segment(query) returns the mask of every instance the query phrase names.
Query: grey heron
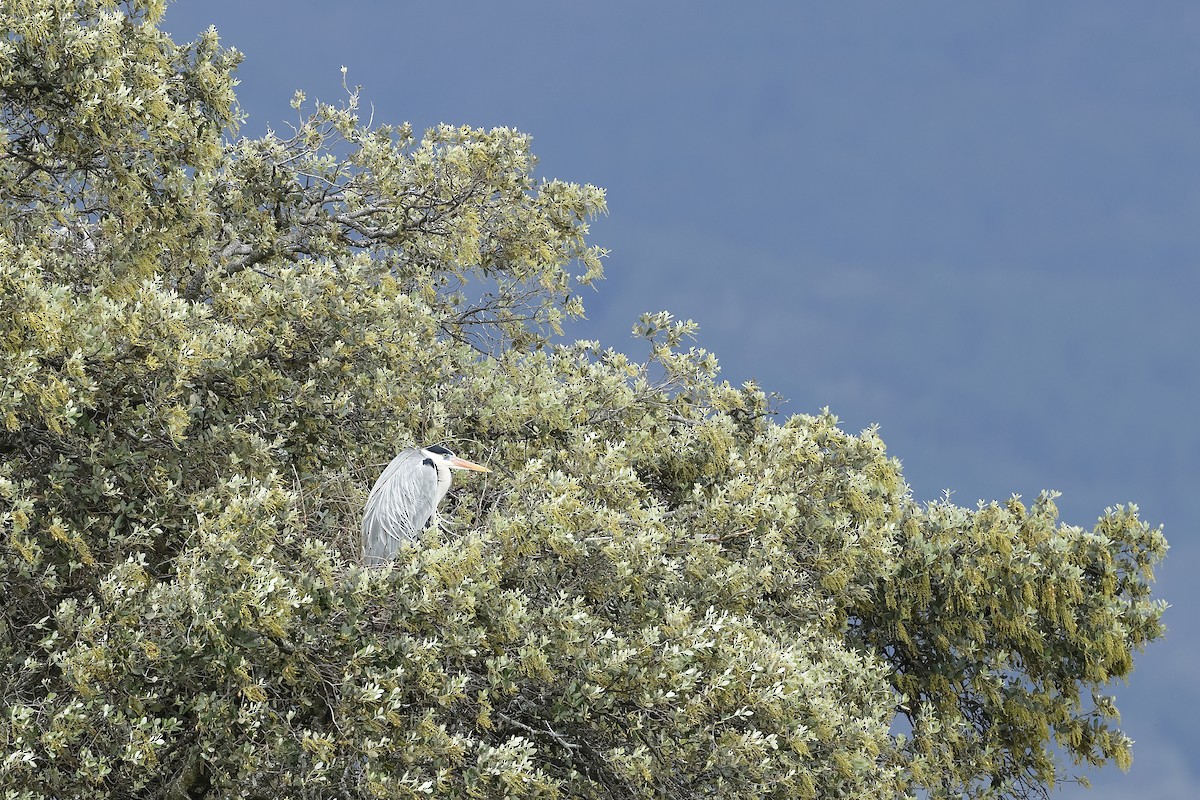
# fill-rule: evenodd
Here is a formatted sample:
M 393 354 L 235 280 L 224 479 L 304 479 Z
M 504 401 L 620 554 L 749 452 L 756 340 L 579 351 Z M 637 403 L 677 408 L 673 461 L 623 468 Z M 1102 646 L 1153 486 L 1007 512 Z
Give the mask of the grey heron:
M 375 482 L 366 504 L 362 524 L 363 563 L 369 566 L 382 565 L 393 559 L 403 540 L 417 540 L 424 529 L 436 523 L 436 508 L 451 486 L 451 470 L 457 469 L 490 472 L 487 468 L 458 457 L 444 446 L 435 445 L 425 448 L 417 447 L 407 448 L 394 458 Z

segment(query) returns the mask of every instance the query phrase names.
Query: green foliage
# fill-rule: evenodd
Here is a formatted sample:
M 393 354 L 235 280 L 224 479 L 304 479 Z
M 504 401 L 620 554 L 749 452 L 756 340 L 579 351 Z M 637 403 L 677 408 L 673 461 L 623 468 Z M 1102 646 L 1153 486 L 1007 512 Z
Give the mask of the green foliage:
M 1167 545 L 1127 507 L 1107 511 L 1091 533 L 1058 523 L 1051 496 L 976 509 L 917 505 L 875 431 L 846 435 L 829 413 L 778 420 L 758 387 L 720 383 L 714 356 L 686 344 L 695 327 L 658 313 L 638 322 L 645 361 L 587 342 L 554 346 L 548 336 L 583 310 L 573 290 L 600 277 L 601 251 L 586 243 L 587 220 L 605 209 L 601 190 L 533 179 L 528 137 L 509 130 L 375 128 L 358 119 L 356 90 L 341 107 L 318 105 L 288 136 L 224 142 L 237 120 L 230 74 L 240 58 L 209 33 L 181 48 L 157 29 L 162 3 L 31 0 L 1 4 L 0 72 L 5 148 L 0 164 L 0 666 L 0 782 L 9 797 L 860 797 L 1037 796 L 1061 775 L 1051 745 L 1080 762 L 1129 764 L 1130 750 L 1104 686 L 1132 670 L 1132 654 L 1163 632 L 1148 582 Z M 446 526 L 381 570 L 356 565 L 358 517 L 370 482 L 395 451 L 414 442 L 451 441 L 494 473 L 462 482 L 445 504 Z

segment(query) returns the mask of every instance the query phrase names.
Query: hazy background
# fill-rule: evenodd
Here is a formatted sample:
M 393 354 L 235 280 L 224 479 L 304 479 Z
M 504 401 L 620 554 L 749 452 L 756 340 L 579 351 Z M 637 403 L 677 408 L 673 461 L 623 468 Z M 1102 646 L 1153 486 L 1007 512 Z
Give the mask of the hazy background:
M 593 241 L 612 250 L 599 292 L 585 295 L 590 317 L 567 332 L 623 349 L 639 312 L 664 309 L 701 323 L 700 345 L 716 352 L 730 381 L 754 380 L 787 398 L 784 413 L 812 412 L 828 404 L 851 431 L 877 422 L 919 500 L 950 490 L 960 505 L 1057 488 L 1064 520 L 1089 527 L 1107 504 L 1137 502 L 1148 521 L 1164 524 L 1173 548 L 1158 585 L 1171 604 L 1168 638 L 1139 659 L 1131 687 L 1116 686 L 1127 732 L 1138 741 L 1130 774 L 1110 768 L 1093 775 L 1093 792 L 1067 785 L 1058 797 L 1192 799 L 1200 782 L 1200 689 L 1196 583 L 1200 425 L 1197 421 L 1200 221 L 1200 5 L 1190 2 L 826 3 L 576 2 L 360 2 L 183 0 L 171 6 L 164 27 L 182 42 L 214 23 L 227 43 L 247 53 L 239 91 L 250 136 L 295 118 L 287 104 L 296 88 L 322 100 L 339 101 L 342 64 L 381 121 L 516 127 L 534 135 L 540 175 L 596 184 L 609 189 L 610 216 L 595 223 Z

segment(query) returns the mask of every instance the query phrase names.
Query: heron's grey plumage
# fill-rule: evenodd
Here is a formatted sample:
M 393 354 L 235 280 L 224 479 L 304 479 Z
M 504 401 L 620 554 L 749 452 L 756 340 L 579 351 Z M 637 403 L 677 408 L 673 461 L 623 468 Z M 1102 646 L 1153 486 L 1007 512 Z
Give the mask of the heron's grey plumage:
M 443 447 L 435 446 L 427 449 L 416 447 L 405 449 L 391 461 L 375 483 L 367 501 L 362 522 L 362 555 L 364 564 L 371 567 L 392 561 L 404 540 L 417 541 L 426 527 L 436 522 L 437 507 L 451 486 L 451 469 L 468 469 L 485 472 L 490 470 L 459 458 Z

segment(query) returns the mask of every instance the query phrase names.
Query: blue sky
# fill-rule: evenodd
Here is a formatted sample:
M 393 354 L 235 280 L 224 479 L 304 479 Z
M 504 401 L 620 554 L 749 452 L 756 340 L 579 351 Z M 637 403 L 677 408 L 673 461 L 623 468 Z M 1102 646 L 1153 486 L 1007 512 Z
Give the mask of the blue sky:
M 457 2 L 440 3 L 183 0 L 172 5 L 164 26 L 183 42 L 211 23 L 246 56 L 239 92 L 250 136 L 293 118 L 287 104 L 296 88 L 327 101 L 339 98 L 342 64 L 381 121 L 517 127 L 533 135 L 541 175 L 606 186 L 611 214 L 593 225 L 594 241 L 612 250 L 598 293 L 585 296 L 590 318 L 567 332 L 625 349 L 630 327 L 641 311 L 665 309 L 701 323 L 700 345 L 716 352 L 730 381 L 752 379 L 787 398 L 785 414 L 830 407 L 852 431 L 876 422 L 919 500 L 949 489 L 960 504 L 1058 488 L 1065 520 L 1089 527 L 1106 505 L 1136 501 L 1148 521 L 1164 524 L 1173 548 L 1158 585 L 1171 604 L 1168 638 L 1141 657 L 1129 688 L 1116 687 L 1127 731 L 1138 741 L 1132 772 L 1102 771 L 1091 793 L 1068 785 L 1059 796 L 1191 798 L 1200 779 L 1200 692 L 1197 688 L 1197 563 L 1200 334 L 1200 5 L 1184 2 L 951 3 Z

